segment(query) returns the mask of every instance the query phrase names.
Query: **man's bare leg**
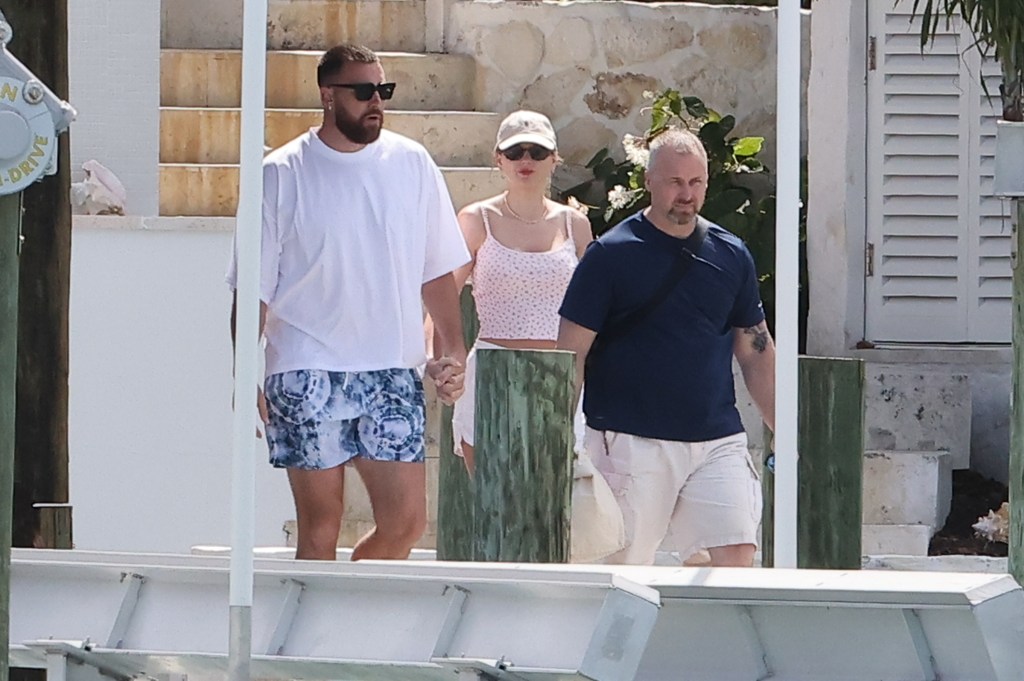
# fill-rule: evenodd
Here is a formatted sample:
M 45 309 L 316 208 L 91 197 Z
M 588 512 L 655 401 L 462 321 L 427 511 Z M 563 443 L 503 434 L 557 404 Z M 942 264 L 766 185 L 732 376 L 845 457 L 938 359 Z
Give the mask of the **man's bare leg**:
M 354 464 L 366 487 L 373 511 L 376 527 L 358 542 L 353 551 L 352 560 L 369 559 L 407 559 L 415 543 L 419 540 L 426 528 L 427 520 L 425 463 L 415 463 L 376 461 L 363 458 L 355 458 Z
M 711 559 L 711 565 L 715 567 L 751 567 L 756 551 L 755 545 L 751 544 L 740 544 L 717 547 L 710 547 L 707 549 Z
M 293 468 L 288 468 L 288 476 L 296 507 L 298 536 L 296 558 L 315 560 L 335 560 L 343 508 L 344 476 L 344 465 L 324 470 L 305 470 Z

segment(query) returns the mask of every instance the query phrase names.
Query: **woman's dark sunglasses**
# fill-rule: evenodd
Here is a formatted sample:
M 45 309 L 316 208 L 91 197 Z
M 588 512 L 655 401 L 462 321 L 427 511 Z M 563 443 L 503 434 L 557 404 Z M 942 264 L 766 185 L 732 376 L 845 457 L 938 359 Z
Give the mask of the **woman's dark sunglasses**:
M 521 144 L 516 144 L 500 152 L 503 156 L 512 161 L 517 161 L 523 158 L 524 154 L 528 154 L 533 161 L 541 161 L 546 159 L 554 153 L 553 151 L 540 146 L 533 145 L 525 146 Z
M 396 86 L 396 82 L 376 84 L 365 82 L 347 84 L 343 83 L 329 84 L 328 87 L 339 87 L 353 90 L 356 99 L 363 102 L 371 100 L 375 92 L 383 100 L 389 100 L 393 97 Z

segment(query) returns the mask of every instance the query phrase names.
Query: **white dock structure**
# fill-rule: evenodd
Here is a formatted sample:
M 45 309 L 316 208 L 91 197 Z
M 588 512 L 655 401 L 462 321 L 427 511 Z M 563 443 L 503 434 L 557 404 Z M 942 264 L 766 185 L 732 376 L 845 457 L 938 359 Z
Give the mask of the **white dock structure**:
M 1024 592 L 1009 575 L 872 571 L 833 571 L 455 563 L 429 561 L 329 563 L 257 558 L 254 564 L 252 678 L 418 681 L 479 679 L 509 681 L 608 681 L 685 679 L 689 681 L 1019 681 L 1024 678 Z M 229 560 L 222 556 L 155 555 L 15 549 L 12 562 L 11 665 L 48 669 L 49 681 L 156 678 L 223 679 L 228 667 Z

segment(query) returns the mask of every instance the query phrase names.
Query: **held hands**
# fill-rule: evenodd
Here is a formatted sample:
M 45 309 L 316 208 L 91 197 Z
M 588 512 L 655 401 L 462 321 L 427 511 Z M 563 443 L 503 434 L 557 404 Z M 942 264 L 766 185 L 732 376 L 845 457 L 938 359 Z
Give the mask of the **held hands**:
M 439 359 L 429 359 L 426 365 L 426 374 L 434 383 L 439 398 L 445 405 L 452 405 L 464 393 L 464 381 L 465 369 L 464 364 L 452 357 L 446 356 Z

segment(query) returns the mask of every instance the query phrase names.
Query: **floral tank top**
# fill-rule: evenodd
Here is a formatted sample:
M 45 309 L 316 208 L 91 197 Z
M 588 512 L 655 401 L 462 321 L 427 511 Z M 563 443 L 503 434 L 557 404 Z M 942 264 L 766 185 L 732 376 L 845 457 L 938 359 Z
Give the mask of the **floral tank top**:
M 566 211 L 566 240 L 556 248 L 542 252 L 528 252 L 507 248 L 493 237 L 488 218 L 488 211 L 485 207 L 481 212 L 487 236 L 477 252 L 473 273 L 473 293 L 480 325 L 479 334 L 480 338 L 512 339 L 557 340 L 559 317 L 558 310 L 578 260 L 571 227 L 571 213 Z

